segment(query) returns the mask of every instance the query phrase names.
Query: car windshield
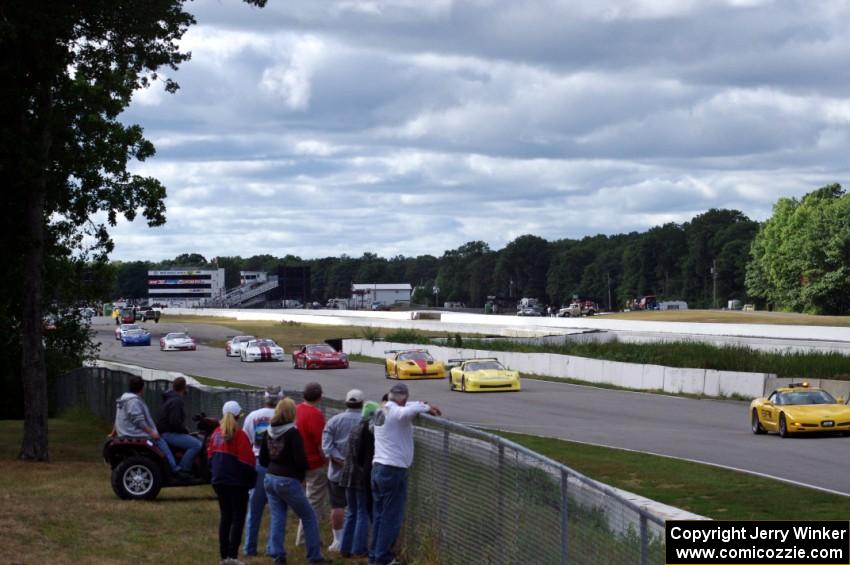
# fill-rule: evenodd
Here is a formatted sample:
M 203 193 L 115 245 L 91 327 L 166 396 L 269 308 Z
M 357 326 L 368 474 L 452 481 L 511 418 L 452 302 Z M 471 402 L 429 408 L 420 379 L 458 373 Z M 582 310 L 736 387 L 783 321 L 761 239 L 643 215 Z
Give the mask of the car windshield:
M 257 340 L 253 342 L 253 346 L 258 347 L 276 347 L 277 345 L 273 340 L 267 339 L 260 339 L 262 340 Z
M 189 338 L 188 334 L 184 333 L 172 333 L 167 336 L 170 339 L 189 339 Z
M 336 351 L 328 345 L 312 345 L 306 347 L 307 353 L 333 353 Z
M 466 371 L 494 370 L 503 370 L 504 368 L 498 361 L 494 360 L 485 361 L 467 362 L 464 367 Z
M 836 400 L 828 392 L 821 390 L 799 390 L 801 391 L 784 392 L 779 395 L 780 405 L 806 405 L 829 404 L 835 404 Z
M 407 352 L 403 352 L 398 354 L 398 360 L 405 361 L 409 361 L 424 360 L 431 363 L 433 359 L 429 353 L 425 351 L 409 351 Z
M 141 329 L 132 329 L 125 332 L 127 335 L 134 336 L 146 335 L 147 333 L 145 330 Z
M 128 331 L 140 329 L 140 326 L 136 325 L 122 325 L 121 328 L 122 331 Z

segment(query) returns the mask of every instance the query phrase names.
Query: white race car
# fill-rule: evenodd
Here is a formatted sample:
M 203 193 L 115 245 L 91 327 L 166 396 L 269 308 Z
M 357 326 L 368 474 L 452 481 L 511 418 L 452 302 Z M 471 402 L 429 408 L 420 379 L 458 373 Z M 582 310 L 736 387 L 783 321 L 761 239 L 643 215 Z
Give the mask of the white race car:
M 164 337 L 160 338 L 160 351 L 196 350 L 196 344 L 193 338 L 184 332 L 173 332 L 165 335 Z
M 115 328 L 115 339 L 120 341 L 128 331 L 133 330 L 144 329 L 140 325 L 136 324 L 122 324 Z
M 256 336 L 250 336 L 244 335 L 242 336 L 235 336 L 229 339 L 225 344 L 226 356 L 231 357 L 241 357 L 241 352 L 245 345 L 252 340 L 256 340 Z
M 256 339 L 248 342 L 241 350 L 240 359 L 243 362 L 268 361 L 284 361 L 284 349 L 278 345 L 271 339 Z

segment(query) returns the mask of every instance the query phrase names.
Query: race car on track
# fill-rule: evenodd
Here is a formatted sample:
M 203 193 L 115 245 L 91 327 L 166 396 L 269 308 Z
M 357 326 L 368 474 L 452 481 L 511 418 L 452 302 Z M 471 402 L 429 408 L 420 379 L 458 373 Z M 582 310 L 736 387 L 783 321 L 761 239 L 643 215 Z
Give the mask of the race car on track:
M 426 349 L 411 349 L 409 350 L 389 350 L 384 353 L 389 356 L 385 359 L 385 378 L 406 379 L 443 379 L 446 375 L 445 367 L 441 361 L 436 361 Z
M 144 329 L 140 325 L 134 324 L 122 324 L 117 326 L 115 330 L 115 340 L 121 340 L 125 332 L 140 329 Z
M 347 355 L 326 344 L 309 344 L 301 347 L 292 354 L 292 359 L 294 368 L 309 369 L 339 368 L 349 368 L 349 361 Z
M 829 392 L 816 387 L 809 387 L 806 382 L 792 384 L 776 389 L 766 398 L 757 398 L 750 403 L 751 430 L 755 434 L 763 434 L 769 432 L 777 432 L 783 438 L 796 433 L 825 432 L 835 432 L 850 433 L 850 406 L 845 405 L 843 399 L 836 400 Z
M 141 328 L 137 329 L 132 329 L 124 332 L 121 338 L 121 342 L 122 346 L 150 346 L 151 342 L 151 337 L 149 332 Z
M 234 336 L 226 341 L 226 345 L 225 343 L 226 356 L 231 357 L 240 357 L 242 348 L 250 341 L 257 338 L 254 336 L 242 335 L 244 336 Z
M 458 390 L 462 392 L 513 391 L 520 391 L 520 377 L 518 372 L 505 368 L 496 358 L 479 358 L 475 359 L 451 359 L 447 362 L 450 369 L 449 374 L 450 390 Z
M 173 332 L 165 335 L 164 337 L 160 338 L 160 351 L 196 350 L 196 344 L 193 338 L 184 332 Z
M 255 339 L 248 342 L 242 349 L 240 355 L 240 361 L 244 362 L 267 361 L 284 361 L 284 349 L 275 343 L 275 341 L 270 339 Z

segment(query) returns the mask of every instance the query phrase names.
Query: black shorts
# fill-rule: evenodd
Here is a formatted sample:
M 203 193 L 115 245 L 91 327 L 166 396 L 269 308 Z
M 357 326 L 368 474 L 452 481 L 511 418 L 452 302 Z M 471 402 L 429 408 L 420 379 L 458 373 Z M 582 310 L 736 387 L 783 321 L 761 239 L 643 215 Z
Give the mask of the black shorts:
M 331 505 L 332 508 L 344 508 L 347 506 L 346 495 L 346 489 L 336 482 L 332 481 L 328 481 Z

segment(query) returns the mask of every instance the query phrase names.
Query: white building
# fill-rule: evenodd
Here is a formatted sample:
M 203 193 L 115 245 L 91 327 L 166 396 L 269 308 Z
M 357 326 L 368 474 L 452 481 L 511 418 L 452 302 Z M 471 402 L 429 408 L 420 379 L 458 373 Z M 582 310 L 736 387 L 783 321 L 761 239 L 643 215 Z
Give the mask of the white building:
M 209 299 L 219 297 L 225 293 L 225 268 L 217 269 L 184 269 L 156 270 L 148 271 L 148 299 L 151 304 L 156 303 L 176 307 L 180 306 L 184 307 L 201 306 Z
M 398 283 L 388 284 L 371 283 L 367 284 L 352 284 L 352 300 L 354 308 L 359 309 L 371 309 L 373 304 L 378 303 L 387 306 L 399 304 L 409 305 L 411 300 L 412 286 L 407 283 Z
M 240 271 L 240 285 L 244 285 L 256 283 L 262 283 L 268 281 L 268 274 L 263 271 Z

